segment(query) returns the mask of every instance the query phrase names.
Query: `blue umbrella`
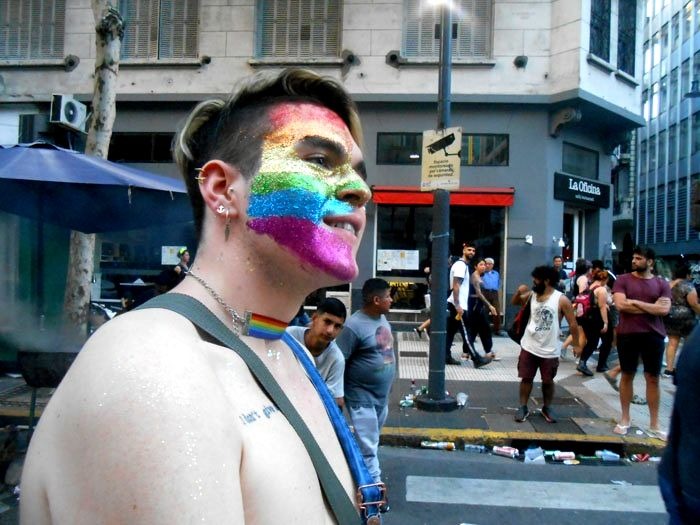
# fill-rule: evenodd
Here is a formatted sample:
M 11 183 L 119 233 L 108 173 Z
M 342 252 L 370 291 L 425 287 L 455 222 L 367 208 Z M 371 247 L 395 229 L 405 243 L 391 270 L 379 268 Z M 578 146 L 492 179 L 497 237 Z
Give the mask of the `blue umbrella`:
M 34 143 L 0 147 L 0 210 L 85 233 L 95 233 L 142 228 L 154 225 L 188 222 L 193 219 L 184 181 L 144 171 L 45 143 Z

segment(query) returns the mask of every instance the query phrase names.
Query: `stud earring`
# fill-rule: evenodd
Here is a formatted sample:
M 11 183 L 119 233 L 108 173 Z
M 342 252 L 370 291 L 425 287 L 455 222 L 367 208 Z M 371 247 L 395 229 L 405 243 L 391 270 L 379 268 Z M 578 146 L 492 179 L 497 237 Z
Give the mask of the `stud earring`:
M 226 212 L 227 214 L 228 212 L 228 211 L 223 205 L 219 205 L 217 209 L 217 213 L 222 214 Z

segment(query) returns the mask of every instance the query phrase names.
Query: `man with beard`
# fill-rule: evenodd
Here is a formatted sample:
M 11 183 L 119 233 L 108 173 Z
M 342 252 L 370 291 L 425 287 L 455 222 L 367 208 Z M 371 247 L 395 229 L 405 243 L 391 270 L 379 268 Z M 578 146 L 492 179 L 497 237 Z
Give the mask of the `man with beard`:
M 286 330 L 306 348 L 312 356 L 317 369 L 341 410 L 344 405 L 344 391 L 343 386 L 344 378 L 345 360 L 340 349 L 334 340 L 343 328 L 347 313 L 345 305 L 338 299 L 330 297 L 323 300 L 312 315 L 310 326 L 289 326 Z
M 539 368 L 542 382 L 543 403 L 541 413 L 547 423 L 556 423 L 556 417 L 551 407 L 554 395 L 554 381 L 558 368 L 561 345 L 559 337 L 561 320 L 565 315 L 576 347 L 580 350 L 579 337 L 579 330 L 571 303 L 567 297 L 555 288 L 559 279 L 557 270 L 550 266 L 538 266 L 532 271 L 533 283 L 531 292 L 525 284 L 519 286 L 511 300 L 514 305 L 526 305 L 530 310 L 530 317 L 521 341 L 521 350 L 518 362 L 518 375 L 521 379 L 519 394 L 520 407 L 515 417 L 515 421 L 524 422 L 530 414 L 527 404 L 532 390 L 534 378 Z
M 338 82 L 305 70 L 292 69 L 250 77 L 229 97 L 204 101 L 193 109 L 174 143 L 175 157 L 188 189 L 200 245 L 186 278 L 171 292 L 159 296 L 152 306 L 129 312 L 105 324 L 88 340 L 43 413 L 29 449 L 22 477 L 21 523 L 28 525 L 118 523 L 360 523 L 357 477 L 365 488 L 369 480 L 344 421 L 340 422 L 332 398 L 314 386 L 313 364 L 284 329 L 306 296 L 315 289 L 353 281 L 358 272 L 355 258 L 366 222 L 365 207 L 371 193 L 364 179 L 359 116 L 350 96 Z M 182 311 L 208 319 L 224 339 L 235 339 L 230 347 L 198 330 Z M 304 441 L 313 438 L 326 468 L 317 469 Z M 325 494 L 319 477 L 331 482 L 333 498 Z M 255 377 L 266 377 L 271 393 Z M 175 304 L 191 307 L 173 310 Z
M 664 351 L 664 341 L 666 333 L 662 317 L 668 314 L 671 304 L 671 291 L 667 281 L 653 274 L 655 251 L 636 246 L 633 251 L 631 266 L 633 272 L 618 276 L 613 288 L 613 299 L 620 316 L 617 332 L 617 345 L 622 374 L 619 388 L 621 409 L 621 417 L 613 432 L 620 435 L 626 435 L 631 424 L 630 405 L 633 398 L 633 382 L 640 358 L 643 364 L 647 399 L 650 415 L 650 424 L 648 433 L 654 437 L 665 440 L 667 435 L 659 428 L 658 413 L 660 400 L 659 381 Z

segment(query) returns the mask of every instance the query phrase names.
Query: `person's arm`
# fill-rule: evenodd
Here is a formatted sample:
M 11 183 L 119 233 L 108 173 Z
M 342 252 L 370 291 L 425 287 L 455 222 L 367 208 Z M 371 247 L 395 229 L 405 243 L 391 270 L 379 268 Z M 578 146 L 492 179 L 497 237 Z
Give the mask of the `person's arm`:
M 691 292 L 687 295 L 686 299 L 688 303 L 691 308 L 696 314 L 700 314 L 700 304 L 698 301 L 698 297 L 697 292 L 694 287 L 693 287 Z
M 582 345 L 580 339 L 580 331 L 572 305 L 570 301 L 566 296 L 562 295 L 559 301 L 559 312 L 560 310 L 559 320 L 561 323 L 561 316 L 565 317 L 569 326 L 569 332 L 572 339 L 572 343 L 574 347 L 574 352 L 576 355 L 580 355 L 582 351 Z
M 646 313 L 640 309 L 637 305 L 633 304 L 631 300 L 628 300 L 624 292 L 616 291 L 613 295 L 614 303 L 619 312 L 623 312 L 629 314 L 639 314 Z
M 491 305 L 483 294 L 481 287 L 481 279 L 476 271 L 472 273 L 471 282 L 474 289 L 474 293 L 477 297 L 480 300 L 486 305 L 492 315 L 496 315 L 496 309 Z
M 603 321 L 603 326 L 600 331 L 601 335 L 607 332 L 609 326 L 608 311 L 607 296 L 607 292 L 604 286 L 599 286 L 601 287 L 596 288 L 594 292 L 596 299 L 600 312 L 601 317 Z
M 662 317 L 668 314 L 670 310 L 671 302 L 670 298 L 666 297 L 660 297 L 653 303 L 649 303 L 637 300 L 628 300 L 643 313 Z
M 455 308 L 460 315 L 463 314 L 463 306 L 467 305 L 460 305 L 459 298 L 459 293 L 463 282 L 463 278 L 457 277 L 453 278 L 452 288 L 453 300 Z
M 518 286 L 516 291 L 511 298 L 511 304 L 517 306 L 521 306 L 525 304 L 530 295 L 530 290 L 528 286 L 524 284 Z

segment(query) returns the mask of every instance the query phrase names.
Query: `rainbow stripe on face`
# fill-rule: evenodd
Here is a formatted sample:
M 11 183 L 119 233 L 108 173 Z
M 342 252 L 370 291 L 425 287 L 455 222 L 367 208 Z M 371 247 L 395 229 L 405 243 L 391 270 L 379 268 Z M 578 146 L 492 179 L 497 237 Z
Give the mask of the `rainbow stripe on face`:
M 246 312 L 246 328 L 243 335 L 246 335 L 258 338 L 272 340 L 281 338 L 288 324 L 273 318 L 250 312 Z
M 295 150 L 297 142 L 309 136 L 322 137 L 342 145 L 348 153 L 355 144 L 345 125 L 333 111 L 312 104 L 281 104 L 272 110 L 271 122 L 278 127 L 265 137 L 259 173 L 252 181 L 248 208 L 249 228 L 259 234 L 267 235 L 297 255 L 301 260 L 342 281 L 352 280 L 357 272 L 352 245 L 322 224 L 325 217 L 349 215 L 355 211 L 352 205 L 335 197 L 343 190 L 369 191 L 365 183 L 356 174 L 348 162 L 331 170 L 299 158 Z

